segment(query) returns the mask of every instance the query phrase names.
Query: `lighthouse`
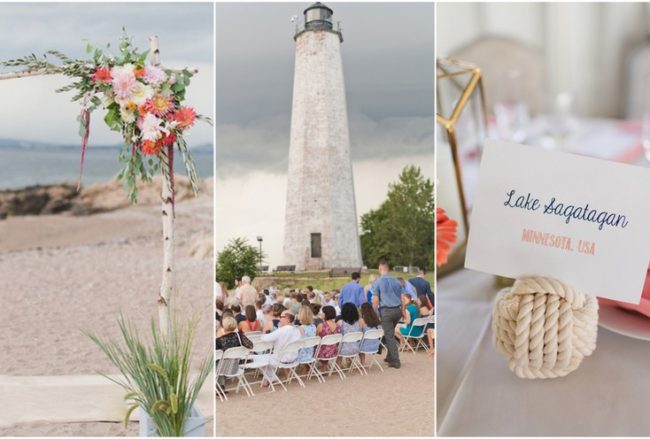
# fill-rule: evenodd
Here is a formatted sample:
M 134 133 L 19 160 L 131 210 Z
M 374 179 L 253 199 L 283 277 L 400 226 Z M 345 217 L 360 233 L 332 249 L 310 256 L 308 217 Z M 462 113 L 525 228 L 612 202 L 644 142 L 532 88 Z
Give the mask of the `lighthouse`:
M 362 263 L 350 152 L 350 142 L 341 49 L 343 37 L 339 26 L 334 26 L 332 9 L 318 2 L 304 10 L 304 23 L 297 26 L 295 36 L 295 64 L 286 203 L 284 244 L 283 249 L 285 263 L 296 266 L 296 270 L 314 270 L 347 267 L 361 267 Z

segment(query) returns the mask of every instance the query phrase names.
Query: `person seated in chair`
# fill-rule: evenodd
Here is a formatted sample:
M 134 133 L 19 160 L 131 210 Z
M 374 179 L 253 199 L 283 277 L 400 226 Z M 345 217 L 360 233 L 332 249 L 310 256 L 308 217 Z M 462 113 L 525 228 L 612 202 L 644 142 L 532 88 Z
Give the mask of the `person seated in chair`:
M 362 332 L 360 318 L 358 310 L 354 303 L 348 302 L 342 305 L 340 322 L 342 335 L 353 332 Z M 340 351 L 341 355 L 353 355 L 359 351 L 360 342 L 347 342 L 341 344 Z
M 269 365 L 264 368 L 264 380 L 261 386 L 267 386 L 269 382 L 273 377 L 273 372 L 280 363 L 288 364 L 296 360 L 298 352 L 283 355 L 282 350 L 289 344 L 303 337 L 298 327 L 294 326 L 294 316 L 290 311 L 285 309 L 280 315 L 280 320 L 278 329 L 270 333 L 261 335 L 261 342 L 273 342 L 273 353 L 269 359 Z
M 224 352 L 231 348 L 243 346 L 249 349 L 253 349 L 253 345 L 252 341 L 242 334 L 237 331 L 237 323 L 232 314 L 228 315 L 224 313 L 221 324 L 222 335 L 216 338 L 215 345 L 216 350 L 223 350 Z M 227 370 L 229 374 L 235 373 L 239 366 L 239 362 L 235 360 L 224 360 L 223 370 Z M 223 377 L 221 377 L 219 383 L 223 388 Z
M 257 319 L 257 315 L 256 311 L 255 306 L 251 305 L 247 305 L 245 308 L 245 319 L 239 322 L 239 331 L 243 333 L 252 332 L 261 332 L 262 328 L 261 322 Z
M 360 312 L 361 315 L 360 322 L 361 329 L 364 333 L 371 329 L 381 329 L 381 324 L 380 319 L 370 303 L 365 303 L 361 305 Z M 377 351 L 379 349 L 380 339 L 369 339 L 363 341 L 359 350 L 369 352 Z M 360 358 L 361 363 L 364 364 L 365 356 L 362 352 Z
M 336 321 L 336 312 L 334 307 L 330 306 L 324 306 L 321 311 L 323 316 L 323 322 L 317 326 L 317 335 L 321 337 L 334 334 L 340 334 L 341 330 L 340 326 Z M 318 356 L 322 367 L 329 362 L 329 359 L 337 357 L 338 351 L 338 345 L 330 345 L 328 346 L 322 346 L 319 350 Z
M 424 294 L 419 296 L 418 295 L 417 304 L 419 308 L 420 317 L 431 316 L 435 313 L 432 305 L 427 295 Z M 434 323 L 428 322 L 425 328 L 429 349 L 428 356 L 434 356 L 433 336 L 435 327 Z
M 417 305 L 412 301 L 412 297 L 408 294 L 402 294 L 402 312 L 403 324 L 398 324 L 395 330 L 395 335 L 401 346 L 405 341 L 405 337 L 408 335 L 415 337 L 420 336 L 422 332 L 422 328 L 421 327 L 414 329 L 411 333 L 411 328 L 414 321 L 419 317 L 419 313 Z

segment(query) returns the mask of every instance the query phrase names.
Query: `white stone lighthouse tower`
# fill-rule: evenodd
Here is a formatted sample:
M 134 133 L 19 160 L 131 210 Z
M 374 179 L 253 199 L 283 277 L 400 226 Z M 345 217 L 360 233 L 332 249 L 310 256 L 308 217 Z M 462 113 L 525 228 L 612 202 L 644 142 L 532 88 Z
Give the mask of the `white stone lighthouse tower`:
M 339 28 L 332 25 L 333 10 L 321 3 L 316 3 L 304 10 L 304 26 L 299 26 L 294 37 L 296 43 L 294 80 L 284 240 L 284 260 L 286 264 L 296 265 L 297 270 L 309 270 L 342 267 L 361 267 L 362 264 L 350 153 L 350 144 L 344 81 L 340 48 L 343 39 Z

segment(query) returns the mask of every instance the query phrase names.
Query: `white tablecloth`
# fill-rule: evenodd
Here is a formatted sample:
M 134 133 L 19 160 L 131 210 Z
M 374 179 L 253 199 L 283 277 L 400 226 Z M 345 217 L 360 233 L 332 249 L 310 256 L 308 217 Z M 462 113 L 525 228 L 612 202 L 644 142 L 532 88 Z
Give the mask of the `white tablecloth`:
M 498 290 L 493 276 L 466 270 L 461 270 L 439 280 L 437 291 L 437 322 L 439 336 L 437 340 L 437 423 L 439 436 L 597 436 L 608 435 L 619 436 L 650 435 L 650 342 L 636 340 L 599 328 L 596 352 L 584 360 L 580 368 L 563 378 L 548 380 L 522 380 L 511 373 L 503 356 L 493 350 L 491 338 L 491 304 Z

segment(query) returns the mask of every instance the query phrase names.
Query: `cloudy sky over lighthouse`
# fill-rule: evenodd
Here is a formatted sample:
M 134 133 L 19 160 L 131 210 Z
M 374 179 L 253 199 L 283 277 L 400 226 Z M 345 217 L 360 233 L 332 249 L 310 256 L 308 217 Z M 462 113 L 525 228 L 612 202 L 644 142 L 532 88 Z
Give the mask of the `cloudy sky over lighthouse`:
M 244 237 L 254 242 L 257 235 L 264 236 L 264 249 L 272 266 L 282 263 L 282 238 L 291 112 L 294 60 L 294 25 L 290 18 L 296 14 L 302 20 L 302 12 L 310 3 L 231 4 L 216 4 L 216 9 L 217 147 L 214 155 L 217 162 L 216 211 L 217 230 L 216 243 L 218 251 L 231 238 Z M 418 164 L 429 178 L 433 177 L 434 113 L 434 8 L 431 4 L 353 3 L 331 3 L 334 22 L 341 21 L 343 37 L 342 52 L 348 109 L 358 215 L 378 206 L 385 197 L 389 182 L 397 180 L 400 171 L 406 164 Z
M 342 51 L 350 124 L 353 159 L 429 152 L 433 145 L 434 83 L 434 55 L 433 4 L 350 3 L 332 3 L 333 21 L 341 21 L 343 37 Z M 294 24 L 289 20 L 295 15 L 302 19 L 302 12 L 309 3 L 229 4 L 216 4 L 216 36 L 217 114 L 219 145 L 217 156 L 223 165 L 217 169 L 226 174 L 231 170 L 259 165 L 274 172 L 286 172 L 286 156 L 288 151 L 294 62 Z

